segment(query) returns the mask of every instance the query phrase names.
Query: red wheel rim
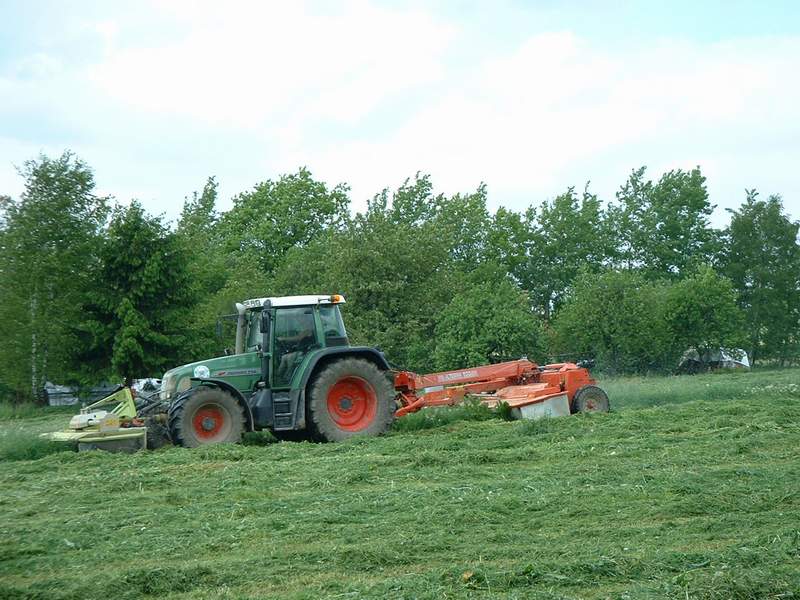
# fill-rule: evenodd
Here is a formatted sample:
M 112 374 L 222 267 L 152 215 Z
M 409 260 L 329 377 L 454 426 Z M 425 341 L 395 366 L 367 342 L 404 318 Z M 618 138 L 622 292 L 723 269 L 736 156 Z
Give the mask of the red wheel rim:
M 354 376 L 350 376 L 341 379 L 329 390 L 327 398 L 328 411 L 335 425 L 344 431 L 359 431 L 365 429 L 374 421 L 377 410 L 377 398 L 374 389 L 366 380 Z
M 192 425 L 194 433 L 198 439 L 207 442 L 225 438 L 231 425 L 231 420 L 227 410 L 215 404 L 207 404 L 198 408 L 195 412 L 192 418 Z

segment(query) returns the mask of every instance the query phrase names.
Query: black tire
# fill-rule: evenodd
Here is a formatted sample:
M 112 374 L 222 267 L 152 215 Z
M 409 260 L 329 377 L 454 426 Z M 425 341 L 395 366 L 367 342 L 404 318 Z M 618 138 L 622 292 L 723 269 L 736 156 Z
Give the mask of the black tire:
M 194 447 L 222 443 L 240 443 L 245 426 L 243 409 L 237 400 L 227 392 L 219 388 L 202 386 L 195 389 L 192 394 L 181 397 L 169 408 L 169 429 L 173 443 L 186 447 Z
M 153 450 L 158 449 L 166 445 L 170 445 L 172 442 L 168 427 L 154 418 L 150 417 L 145 419 L 145 425 L 147 428 L 147 450 Z
M 357 358 L 344 358 L 331 363 L 324 367 L 312 384 L 309 397 L 308 412 L 309 430 L 314 440 L 321 441 L 341 441 L 356 435 L 377 436 L 387 431 L 393 422 L 396 408 L 395 393 L 384 372 L 371 362 Z
M 603 412 L 609 412 L 610 406 L 609 399 L 605 391 L 597 386 L 591 385 L 586 385 L 579 389 L 573 398 L 572 407 L 572 413 Z

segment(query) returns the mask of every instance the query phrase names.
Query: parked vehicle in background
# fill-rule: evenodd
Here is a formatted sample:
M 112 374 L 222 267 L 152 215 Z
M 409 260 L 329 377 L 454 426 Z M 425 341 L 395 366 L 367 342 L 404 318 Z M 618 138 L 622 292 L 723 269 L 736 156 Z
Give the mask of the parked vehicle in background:
M 721 348 L 699 352 L 695 348 L 691 348 L 685 352 L 680 361 L 678 367 L 678 373 L 697 373 L 709 370 L 718 369 L 750 369 L 750 363 L 747 353 L 741 349 L 725 349 Z
M 42 391 L 42 401 L 50 406 L 67 406 L 82 403 L 90 404 L 106 397 L 117 389 L 118 385 L 106 382 L 101 383 L 87 390 L 78 387 L 57 384 L 47 381 Z M 146 395 L 158 393 L 161 387 L 161 380 L 157 378 L 134 379 L 130 387 L 135 393 L 141 395 Z

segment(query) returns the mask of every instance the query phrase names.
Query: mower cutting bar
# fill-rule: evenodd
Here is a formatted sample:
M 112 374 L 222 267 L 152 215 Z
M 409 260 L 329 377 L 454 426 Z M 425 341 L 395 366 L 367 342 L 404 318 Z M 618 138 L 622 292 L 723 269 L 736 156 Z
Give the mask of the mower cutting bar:
M 395 413 L 399 417 L 429 406 L 453 405 L 463 400 L 466 395 L 474 395 L 490 407 L 504 401 L 514 408 L 550 400 L 566 393 L 569 404 L 580 387 L 596 383 L 587 370 L 572 363 L 560 363 L 541 366 L 525 359 L 491 365 L 422 375 L 407 371 L 398 372 L 395 376 L 395 387 L 402 405 Z

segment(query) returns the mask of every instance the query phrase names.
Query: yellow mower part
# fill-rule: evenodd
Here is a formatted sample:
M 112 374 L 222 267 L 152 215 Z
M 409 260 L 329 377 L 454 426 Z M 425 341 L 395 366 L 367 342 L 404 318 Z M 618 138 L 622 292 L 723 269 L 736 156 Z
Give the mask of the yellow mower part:
M 72 417 L 67 430 L 41 434 L 42 438 L 60 442 L 77 442 L 80 450 L 97 448 L 113 450 L 131 451 L 146 448 L 146 427 L 142 426 L 120 427 L 124 424 L 130 424 L 136 416 L 136 407 L 129 388 L 125 387 L 82 409 L 79 414 Z M 95 409 L 116 404 L 110 411 Z
M 78 431 L 60 431 L 41 434 L 41 437 L 54 441 L 69 442 L 85 442 L 90 443 L 106 441 L 140 438 L 146 438 L 146 427 L 132 427 L 130 428 L 119 428 L 105 432 L 94 431 L 90 430 Z
M 103 432 L 89 430 L 77 431 L 61 431 L 42 434 L 41 437 L 54 441 L 77 443 L 79 451 L 99 449 L 115 452 L 133 452 L 146 449 L 147 445 L 146 427 L 131 427 L 129 428 L 119 428 Z
M 80 410 L 80 414 L 88 414 L 92 412 L 97 408 L 115 403 L 118 403 L 110 412 L 116 415 L 121 421 L 130 420 L 136 417 L 137 410 L 129 387 L 123 387 L 110 395 Z
M 69 423 L 69 429 L 76 430 L 81 430 L 90 429 L 102 431 L 107 431 L 120 428 L 120 420 L 118 416 L 112 412 L 102 411 L 103 410 L 89 413 L 83 413 L 73 416 Z

